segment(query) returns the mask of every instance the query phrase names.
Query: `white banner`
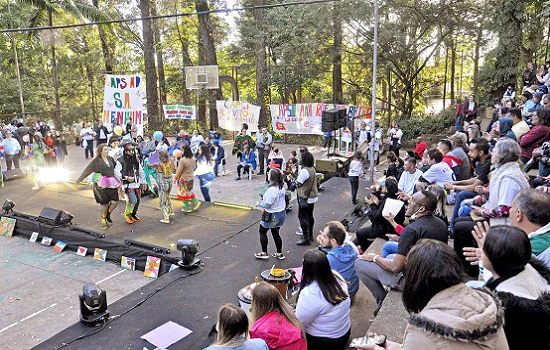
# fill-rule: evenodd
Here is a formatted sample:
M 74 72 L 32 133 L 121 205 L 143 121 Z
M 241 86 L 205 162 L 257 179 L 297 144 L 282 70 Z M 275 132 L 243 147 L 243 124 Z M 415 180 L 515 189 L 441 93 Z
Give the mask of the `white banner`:
M 360 106 L 339 105 L 333 104 L 311 103 L 305 104 L 288 104 L 270 105 L 273 131 L 278 133 L 295 134 L 312 134 L 323 135 L 322 128 L 322 111 L 335 108 L 347 108 L 348 112 L 348 118 L 353 117 L 363 119 L 370 119 L 371 113 L 371 108 Z
M 171 105 L 163 105 L 163 108 L 165 119 L 171 119 L 192 120 L 196 120 L 196 107 L 193 105 L 184 105 L 175 104 Z
M 138 127 L 138 135 L 143 135 L 143 81 L 141 75 L 112 75 L 106 74 L 105 83 L 103 111 L 102 121 L 110 130 L 115 121 L 124 127 L 129 120 Z
M 259 130 L 257 128 L 261 107 L 259 106 L 252 105 L 242 101 L 217 101 L 216 105 L 218 116 L 218 123 L 221 128 L 232 131 L 240 131 L 243 123 L 248 124 L 250 132 L 255 132 Z

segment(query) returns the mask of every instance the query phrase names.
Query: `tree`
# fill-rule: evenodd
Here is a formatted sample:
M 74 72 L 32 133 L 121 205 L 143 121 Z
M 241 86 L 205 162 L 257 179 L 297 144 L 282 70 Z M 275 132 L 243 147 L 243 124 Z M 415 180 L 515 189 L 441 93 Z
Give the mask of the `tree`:
M 54 26 L 53 13 L 63 12 L 71 15 L 77 18 L 92 20 L 104 20 L 105 18 L 96 8 L 87 4 L 76 1 L 68 0 L 60 0 L 53 2 L 50 0 L 19 0 L 23 3 L 34 6 L 34 10 L 31 16 L 29 27 L 37 27 L 46 23 L 50 26 Z M 56 129 L 63 130 L 63 125 L 61 111 L 61 104 L 59 90 L 58 71 L 55 47 L 55 31 L 49 31 L 49 36 L 48 40 L 50 45 L 51 57 L 52 77 L 53 81 L 55 102 L 54 121 Z M 30 32 L 31 35 L 39 32 Z
M 157 85 L 158 80 L 155 62 L 155 43 L 151 20 L 142 20 L 143 42 L 143 53 L 146 81 L 147 112 L 149 124 L 153 129 L 161 126 L 163 120 L 160 120 L 158 90 Z M 139 0 L 139 7 L 141 11 L 141 17 L 146 18 L 151 16 L 151 0 Z

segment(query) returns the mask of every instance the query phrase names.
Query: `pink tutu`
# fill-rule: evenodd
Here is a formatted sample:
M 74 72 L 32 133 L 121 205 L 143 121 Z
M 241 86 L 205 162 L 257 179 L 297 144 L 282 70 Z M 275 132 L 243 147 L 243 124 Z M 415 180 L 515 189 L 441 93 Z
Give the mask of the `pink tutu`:
M 99 187 L 104 188 L 116 188 L 120 186 L 120 181 L 115 177 L 111 177 L 101 176 L 99 179 L 99 181 L 97 183 Z

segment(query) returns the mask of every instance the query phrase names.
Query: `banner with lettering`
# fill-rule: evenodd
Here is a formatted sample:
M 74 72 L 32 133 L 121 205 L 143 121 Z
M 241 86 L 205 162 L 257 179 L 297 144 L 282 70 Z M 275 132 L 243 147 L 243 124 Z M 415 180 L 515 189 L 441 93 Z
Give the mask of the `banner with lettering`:
M 165 119 L 170 119 L 191 120 L 196 120 L 196 109 L 194 105 L 184 105 L 175 104 L 171 105 L 163 105 L 163 108 Z
M 260 114 L 261 107 L 253 105 L 243 101 L 217 101 L 216 105 L 218 116 L 218 123 L 221 128 L 232 131 L 240 131 L 243 123 L 248 124 L 250 132 L 254 132 L 258 131 L 257 127 Z
M 290 134 L 313 134 L 322 135 L 322 111 L 335 108 L 347 108 L 348 112 L 348 118 L 356 117 L 356 124 L 359 119 L 370 119 L 371 115 L 371 108 L 369 107 L 317 103 L 308 103 L 306 104 L 288 104 L 270 105 L 272 121 L 272 125 L 274 132 Z
M 104 124 L 110 129 L 115 122 L 124 126 L 130 121 L 138 126 L 138 135 L 143 135 L 143 78 L 139 75 L 114 75 L 106 74 L 105 83 L 103 111 L 102 119 Z

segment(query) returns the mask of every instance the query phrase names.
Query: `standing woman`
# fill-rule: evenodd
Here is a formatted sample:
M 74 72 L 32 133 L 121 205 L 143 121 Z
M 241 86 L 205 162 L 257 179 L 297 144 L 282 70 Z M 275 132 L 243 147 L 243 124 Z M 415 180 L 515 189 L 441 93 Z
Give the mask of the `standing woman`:
M 310 245 L 313 240 L 314 217 L 313 213 L 314 209 L 314 205 L 318 200 L 318 188 L 317 184 L 316 171 L 314 167 L 314 156 L 308 151 L 304 151 L 301 155 L 301 159 L 300 161 L 301 167 L 296 180 L 297 196 L 299 207 L 298 216 L 303 235 L 302 239 L 296 243 L 299 245 Z
M 252 290 L 252 305 L 251 305 L 253 325 L 250 330 L 250 337 L 263 339 L 271 350 L 307 350 L 307 346 L 305 332 L 302 325 L 296 316 L 293 310 L 274 286 L 265 282 L 262 282 Z
M 201 204 L 195 197 L 193 192 L 194 182 L 194 176 L 193 171 L 195 167 L 195 159 L 188 143 L 183 148 L 183 153 L 181 158 L 180 158 L 174 179 L 178 187 L 177 196 L 178 199 L 183 201 L 184 207 L 181 211 L 189 213 L 199 208 Z
M 211 155 L 209 147 L 205 144 L 201 144 L 199 151 L 199 156 L 196 163 L 196 168 L 193 174 L 198 177 L 200 181 L 200 188 L 204 198 L 205 202 L 210 202 L 211 198 L 209 193 L 209 189 L 215 178 L 214 170 L 213 169 L 214 161 Z
M 65 137 L 61 135 L 60 131 L 56 130 L 58 131 L 55 131 L 54 141 L 55 147 L 55 153 L 57 158 L 58 164 L 63 165 L 64 165 L 64 161 L 67 154 L 68 156 L 67 145 L 65 139 Z
M 166 150 L 159 151 L 159 156 L 160 162 L 154 166 L 157 171 L 157 181 L 159 192 L 159 202 L 163 215 L 163 219 L 159 222 L 169 224 L 169 216 L 175 215 L 172 205 L 170 197 L 170 193 L 172 188 L 172 175 L 174 167 L 169 155 Z
M 34 191 L 40 189 L 39 180 L 39 174 L 40 168 L 45 166 L 46 162 L 44 156 L 45 145 L 42 139 L 42 135 L 38 132 L 34 134 L 34 135 L 29 146 L 26 151 L 28 157 L 30 157 L 29 178 L 33 181 L 33 185 L 32 190 Z
M 271 255 L 280 260 L 286 259 L 282 251 L 282 240 L 280 236 L 279 231 L 285 220 L 286 216 L 286 209 L 285 196 L 286 192 L 284 189 L 284 177 L 282 173 L 279 169 L 272 169 L 269 173 L 269 187 L 263 196 L 263 200 L 257 205 L 263 209 L 259 230 L 260 236 L 261 252 L 254 254 L 257 259 L 269 259 L 267 251 L 268 243 L 267 233 L 270 229 L 275 243 L 277 252 Z
M 105 229 L 109 227 L 112 222 L 111 218 L 111 214 L 118 204 L 119 197 L 117 188 L 121 185 L 120 177 L 115 176 L 115 169 L 116 163 L 114 159 L 108 155 L 109 150 L 106 144 L 100 144 L 93 159 L 83 171 L 76 181 L 77 185 L 85 178 L 92 173 L 96 173 L 99 174 L 99 179 L 94 183 L 93 188 L 94 197 L 96 201 L 101 207 L 101 223 Z
M 400 128 L 400 127 L 399 123 L 393 121 L 393 125 L 392 129 L 390 129 L 388 133 L 390 138 L 390 151 L 393 151 L 399 158 L 399 151 L 401 147 L 403 132 Z
M 350 312 L 351 299 L 348 294 L 346 281 L 336 272 L 332 271 L 325 253 L 316 249 L 310 249 L 304 253 L 302 279 L 296 307 L 296 315 L 304 327 L 309 350 L 342 350 L 346 348 L 351 329 Z

